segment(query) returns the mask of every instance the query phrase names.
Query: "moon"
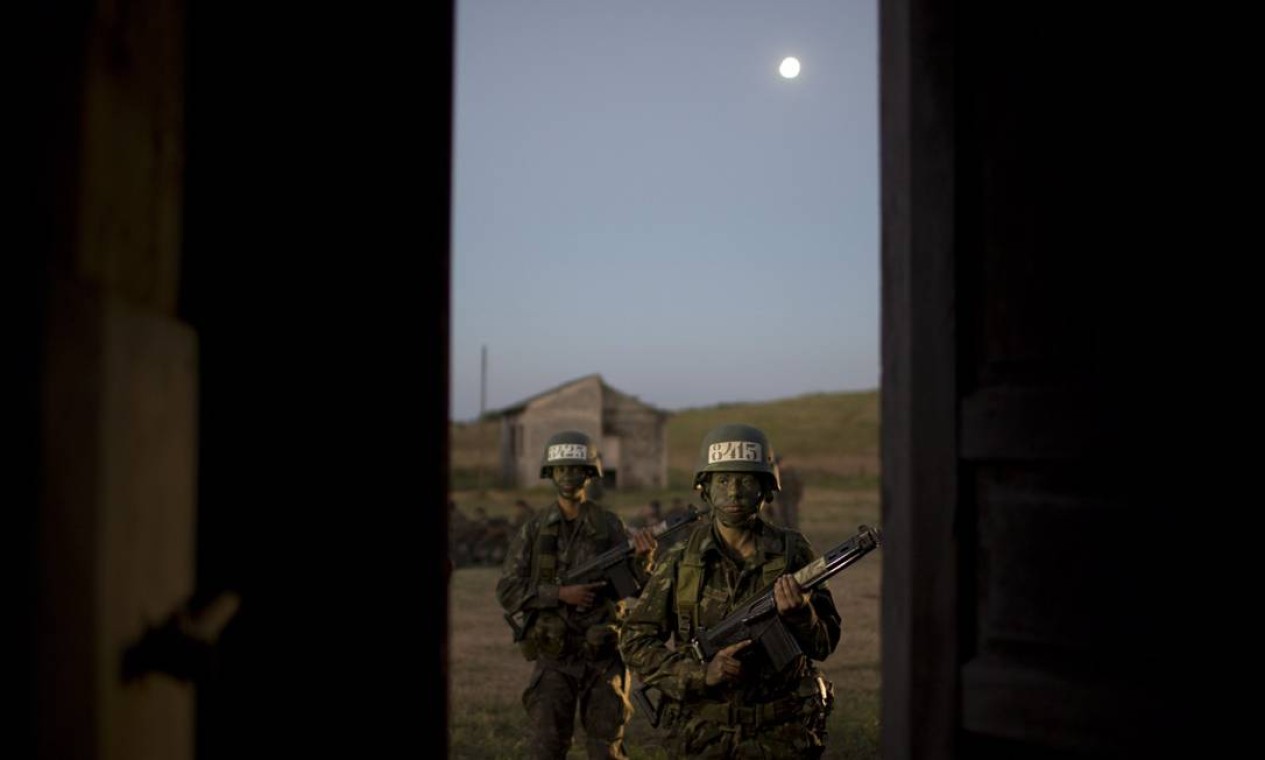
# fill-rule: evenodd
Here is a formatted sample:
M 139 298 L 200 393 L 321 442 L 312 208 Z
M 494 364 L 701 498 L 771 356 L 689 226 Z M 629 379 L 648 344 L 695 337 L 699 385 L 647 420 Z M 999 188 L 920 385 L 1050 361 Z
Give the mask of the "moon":
M 797 77 L 800 71 L 800 63 L 798 59 L 794 57 L 785 57 L 782 61 L 779 67 L 779 72 L 783 78 L 792 79 Z

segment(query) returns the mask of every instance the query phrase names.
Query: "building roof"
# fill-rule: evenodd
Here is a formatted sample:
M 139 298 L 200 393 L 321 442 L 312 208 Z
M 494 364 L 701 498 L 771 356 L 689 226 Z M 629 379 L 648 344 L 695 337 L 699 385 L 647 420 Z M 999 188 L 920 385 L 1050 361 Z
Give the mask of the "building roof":
M 619 390 L 608 384 L 599 373 L 592 373 L 562 383 L 512 404 L 496 410 L 491 410 L 486 413 L 485 417 L 496 418 L 518 413 L 537 400 L 555 394 L 569 387 L 582 383 L 596 380 L 601 386 L 604 391 L 609 391 L 623 395 L 644 406 L 665 416 L 671 413 L 642 401 L 637 397 Z

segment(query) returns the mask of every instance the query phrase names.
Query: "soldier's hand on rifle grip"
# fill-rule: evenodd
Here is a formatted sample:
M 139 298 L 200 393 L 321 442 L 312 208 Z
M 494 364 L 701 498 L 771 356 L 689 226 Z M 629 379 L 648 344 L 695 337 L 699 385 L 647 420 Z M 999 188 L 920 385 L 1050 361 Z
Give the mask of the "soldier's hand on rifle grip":
M 784 617 L 801 617 L 809 611 L 810 599 L 810 594 L 802 590 L 799 584 L 792 575 L 782 575 L 775 580 L 774 589 L 774 596 L 778 614 Z
M 562 602 L 576 607 L 582 611 L 592 606 L 597 596 L 597 590 L 606 585 L 605 581 L 592 583 L 563 586 L 559 588 L 558 597 Z
M 646 529 L 635 529 L 630 532 L 635 545 L 635 554 L 638 556 L 644 556 L 653 552 L 657 545 L 657 540 L 650 530 Z
M 738 655 L 745 649 L 752 644 L 752 639 L 747 639 L 719 650 L 707 665 L 705 675 L 705 683 L 709 686 L 715 686 L 723 681 L 735 682 L 741 679 L 743 667 Z

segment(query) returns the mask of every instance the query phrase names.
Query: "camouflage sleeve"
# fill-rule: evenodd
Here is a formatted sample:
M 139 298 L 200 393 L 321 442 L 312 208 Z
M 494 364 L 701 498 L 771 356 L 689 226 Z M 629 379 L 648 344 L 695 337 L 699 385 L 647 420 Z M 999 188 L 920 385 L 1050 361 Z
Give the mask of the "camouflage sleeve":
M 516 533 L 509 546 L 496 587 L 497 600 L 508 613 L 524 609 L 557 607 L 558 601 L 558 587 L 553 584 L 533 584 L 531 576 L 532 552 L 539 526 L 538 521 L 533 519 L 526 522 Z
M 810 596 L 810 606 L 803 615 L 784 617 L 784 621 L 806 654 L 814 660 L 823 661 L 834 651 L 841 637 L 841 619 L 826 583 L 815 587 Z M 788 567 L 799 569 L 816 559 L 816 555 L 807 539 L 798 533 L 793 533 L 794 539 L 788 555 Z
M 675 611 L 674 583 L 677 567 L 684 551 L 676 545 L 654 571 L 620 629 L 619 649 L 626 663 L 645 685 L 660 689 L 668 698 L 680 701 L 705 691 L 705 665 L 697 661 L 686 647 L 669 648 L 666 643 L 675 633 L 677 621 Z

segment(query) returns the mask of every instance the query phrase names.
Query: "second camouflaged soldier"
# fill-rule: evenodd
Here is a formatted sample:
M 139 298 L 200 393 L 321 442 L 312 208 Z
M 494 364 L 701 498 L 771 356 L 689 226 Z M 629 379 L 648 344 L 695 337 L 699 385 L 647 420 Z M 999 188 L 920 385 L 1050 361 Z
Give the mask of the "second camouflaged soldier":
M 626 758 L 623 733 L 633 711 L 629 699 L 631 677 L 618 649 L 618 628 L 626 614 L 627 600 L 618 599 L 608 583 L 561 585 L 560 580 L 571 569 L 631 538 L 636 543 L 627 568 L 641 585 L 648 578 L 655 539 L 648 533 L 628 532 L 619 516 L 585 497 L 585 484 L 602 476 L 600 457 L 588 436 L 576 430 L 554 434 L 546 444 L 539 477 L 553 481 L 557 495 L 556 502 L 535 512 L 518 531 L 510 546 L 496 590 L 498 600 L 518 629 L 515 637 L 527 659 L 536 663 L 523 697 L 529 725 L 529 751 L 532 758 L 563 760 L 572 742 L 577 711 L 586 736 L 586 753 L 589 758 Z
M 802 533 L 777 527 L 759 518 L 760 508 L 773 499 L 779 485 L 771 447 L 763 432 L 747 424 L 719 425 L 704 437 L 694 479 L 695 487 L 712 507 L 712 520 L 699 525 L 665 554 L 622 629 L 619 649 L 646 689 L 661 693 L 661 724 L 669 730 L 667 747 L 670 758 L 817 758 L 825 751 L 827 717 L 833 701 L 833 688 L 812 662 L 825 660 L 834 650 L 841 636 L 841 619 L 825 584 L 804 593 L 791 574 L 817 557 Z M 700 630 L 713 629 L 734 610 L 771 586 L 779 617 L 799 648 L 783 669 L 774 669 L 761 647 L 748 639 L 725 647 L 704 663 L 689 645 Z

